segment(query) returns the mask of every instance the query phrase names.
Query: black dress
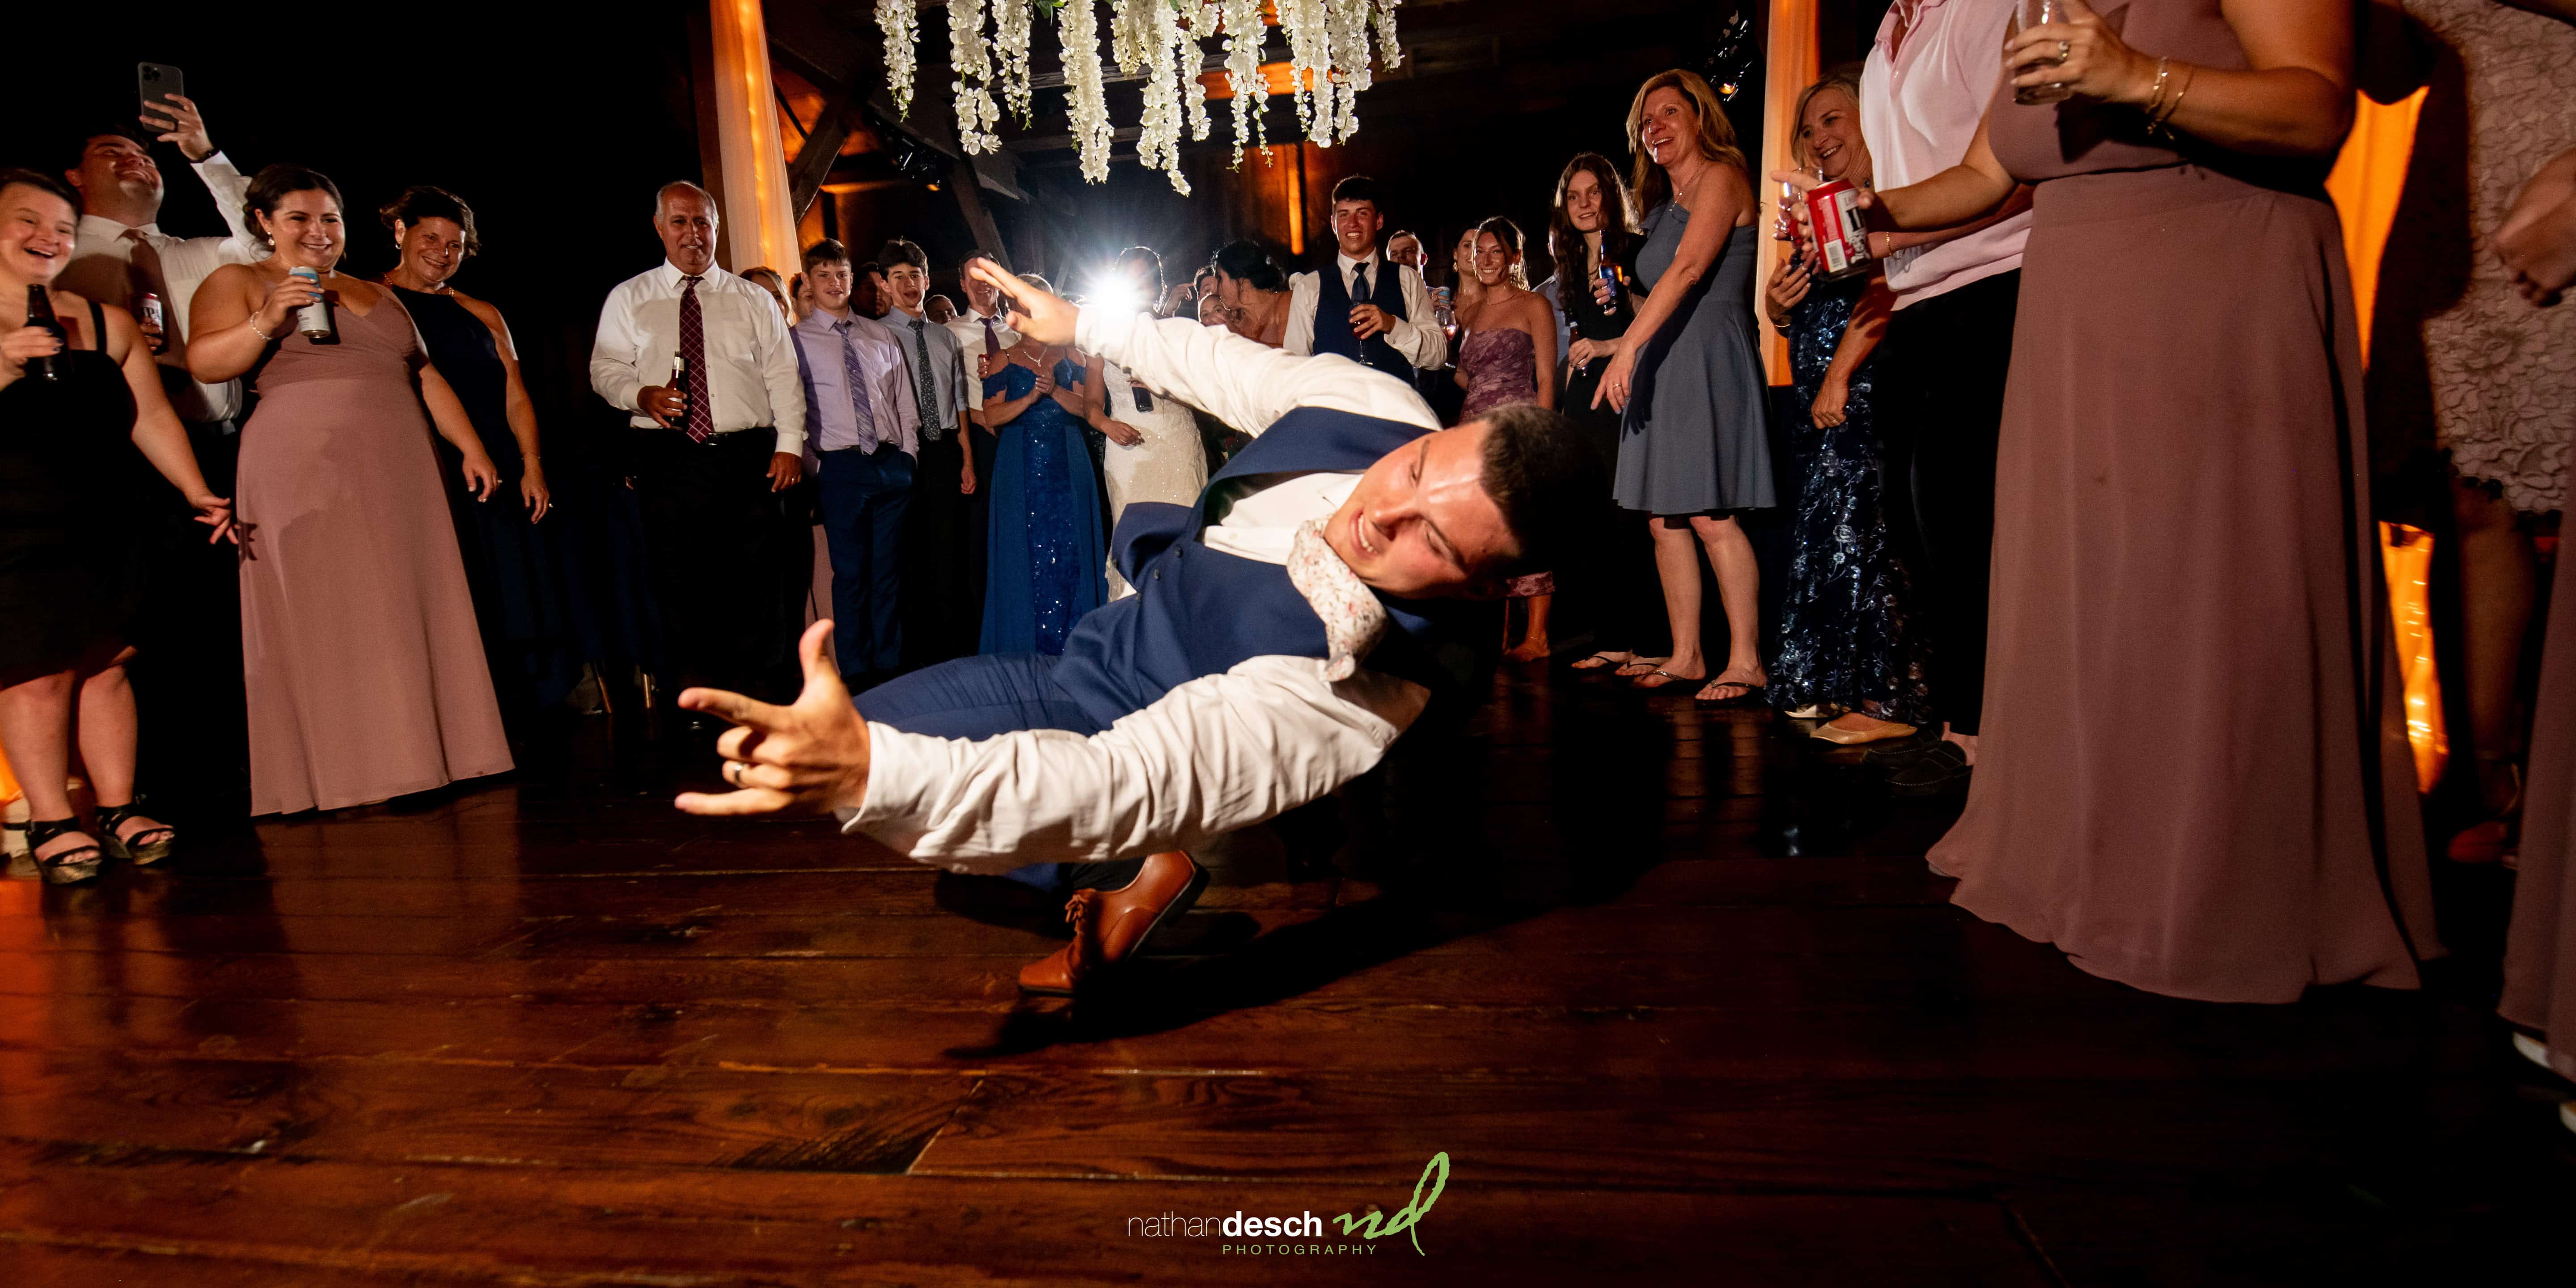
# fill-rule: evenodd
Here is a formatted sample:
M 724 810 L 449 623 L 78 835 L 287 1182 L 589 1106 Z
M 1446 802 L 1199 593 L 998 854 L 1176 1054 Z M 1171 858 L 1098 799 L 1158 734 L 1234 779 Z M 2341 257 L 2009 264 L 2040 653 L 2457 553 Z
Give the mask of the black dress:
M 0 390 L 0 685 L 69 669 L 82 657 L 124 640 L 143 600 L 141 509 L 134 498 L 142 459 L 130 441 L 137 411 L 123 373 L 109 354 L 93 349 L 65 351 L 66 375 L 52 381 L 23 376 Z M 103 311 L 93 302 L 89 337 L 105 336 Z
M 1605 485 L 1586 550 L 1576 556 L 1577 575 L 1558 578 L 1561 633 L 1590 628 L 1594 650 L 1656 656 L 1667 650 L 1669 630 L 1646 516 L 1620 508 L 1608 492 L 1609 472 L 1618 455 L 1623 416 L 1605 401 L 1598 407 L 1591 406 L 1610 361 L 1605 356 L 1580 367 L 1568 360 L 1560 374 L 1565 384 L 1558 404 L 1565 421 L 1596 451 Z M 1577 260 L 1558 276 L 1557 295 L 1573 338 L 1608 343 L 1621 338 L 1634 318 L 1632 297 L 1623 290 L 1612 307 L 1604 308 L 1593 295 L 1593 274 Z M 1633 279 L 1634 247 L 1612 262 Z
M 1894 552 L 1881 495 L 1883 468 L 1873 409 L 1875 353 L 1851 373 L 1842 424 L 1820 429 L 1808 414 L 1869 279 L 1840 283 L 1817 283 L 1792 310 L 1789 330 L 1795 405 L 1802 410 L 1783 433 L 1799 485 L 1791 528 L 1794 543 L 1782 607 L 1779 654 L 1770 666 L 1769 702 L 1783 712 L 1824 703 L 1885 720 L 1918 725 L 1928 722 L 1923 639 L 1911 622 L 1906 570 Z
M 442 438 L 435 443 L 496 694 L 505 716 L 514 722 L 538 707 L 560 701 L 579 679 L 579 668 L 553 541 L 555 521 L 533 523 L 518 491 L 525 467 L 506 416 L 507 376 L 492 330 L 453 296 L 392 288 L 418 327 L 432 363 L 461 402 L 500 478 L 489 499 L 480 502 L 464 487 L 460 455 Z

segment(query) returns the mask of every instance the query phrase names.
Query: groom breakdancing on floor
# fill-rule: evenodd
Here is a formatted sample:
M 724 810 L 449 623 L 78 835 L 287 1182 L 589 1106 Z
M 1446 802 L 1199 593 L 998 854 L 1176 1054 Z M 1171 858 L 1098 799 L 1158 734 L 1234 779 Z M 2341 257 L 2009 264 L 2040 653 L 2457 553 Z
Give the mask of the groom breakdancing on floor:
M 1296 357 L 1187 320 L 1079 309 L 977 259 L 967 271 L 1017 300 L 1009 324 L 1043 344 L 1070 345 L 1123 367 L 1139 382 L 1261 435 L 1213 477 L 1195 506 L 1131 503 L 1111 543 L 1118 566 L 1136 592 L 1085 615 L 1060 656 L 971 656 L 924 669 L 851 699 L 828 663 L 831 623 L 816 623 L 800 643 L 807 684 L 794 705 L 776 707 L 721 690 L 687 689 L 678 702 L 738 724 L 718 741 L 732 793 L 680 795 L 679 808 L 704 815 L 837 812 L 845 825 L 915 859 L 967 873 L 997 874 L 1033 863 L 1150 856 L 1124 889 L 1076 891 L 1068 907 L 1073 943 L 1020 973 L 1026 991 L 1068 993 L 1092 971 L 1134 955 L 1164 918 L 1191 901 L 1206 879 L 1186 849 L 1318 798 L 1374 766 L 1438 693 L 1460 693 L 1491 617 L 1442 602 L 1490 595 L 1506 577 L 1546 567 L 1571 517 L 1596 498 L 1599 465 L 1552 412 L 1517 405 L 1445 431 L 1410 385 L 1337 356 Z

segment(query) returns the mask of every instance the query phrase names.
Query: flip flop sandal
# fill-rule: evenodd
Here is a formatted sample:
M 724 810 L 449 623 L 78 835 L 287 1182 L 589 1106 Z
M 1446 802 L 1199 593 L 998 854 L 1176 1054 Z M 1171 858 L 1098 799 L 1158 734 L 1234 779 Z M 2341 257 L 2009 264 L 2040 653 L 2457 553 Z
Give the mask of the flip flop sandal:
M 1750 707 L 1767 705 L 1767 686 L 1734 681 L 1713 681 L 1703 687 L 1722 687 L 1741 688 L 1745 691 L 1733 697 L 1713 699 L 1694 696 L 1694 702 L 1700 709 L 1720 709 Z
M 1666 659 L 1633 658 L 1613 672 L 1618 678 L 1635 679 L 1654 673 L 1656 668 Z
M 1643 690 L 1653 691 L 1679 683 L 1705 683 L 1705 677 L 1682 677 L 1657 668 L 1648 674 L 1639 676 L 1631 680 L 1632 687 Z M 1659 678 L 1659 682 L 1649 683 L 1649 681 Z
M 1570 665 L 1570 669 L 1586 671 L 1616 667 L 1627 665 L 1632 659 L 1612 658 L 1605 652 L 1596 652 L 1591 655 Z

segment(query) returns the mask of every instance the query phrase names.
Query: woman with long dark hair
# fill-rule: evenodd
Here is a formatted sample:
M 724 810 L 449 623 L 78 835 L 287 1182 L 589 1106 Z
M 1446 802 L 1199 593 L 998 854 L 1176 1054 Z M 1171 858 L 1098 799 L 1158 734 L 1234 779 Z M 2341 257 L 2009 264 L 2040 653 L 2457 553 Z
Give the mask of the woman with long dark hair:
M 382 279 L 417 324 L 429 361 L 455 394 L 498 474 L 502 502 L 484 503 L 462 485 L 461 455 L 440 444 L 449 500 L 493 680 L 506 714 L 516 719 L 560 698 L 580 679 L 550 534 L 543 522 L 552 507 L 533 401 L 527 392 L 511 332 L 496 306 L 453 289 L 453 277 L 482 249 L 471 206 L 444 189 L 415 185 L 379 210 L 379 217 L 395 240 L 401 259 Z
M 1607 269 L 1616 282 L 1633 279 L 1638 238 L 1636 210 L 1628 185 L 1612 161 L 1600 154 L 1586 151 L 1570 159 L 1556 183 L 1548 233 L 1549 251 L 1557 267 L 1558 301 L 1573 336 L 1560 374 L 1564 386 L 1557 405 L 1568 423 L 1591 443 L 1605 465 L 1618 457 L 1622 415 L 1596 398 L 1609 355 L 1634 317 L 1630 295 L 1614 290 L 1607 305 L 1594 288 Z M 1589 626 L 1595 651 L 1572 665 L 1581 671 L 1616 667 L 1619 676 L 1647 675 L 1666 659 L 1641 647 L 1660 642 L 1661 597 L 1655 581 L 1655 552 L 1649 533 L 1604 494 L 1597 528 L 1577 574 L 1564 586 L 1565 615 L 1579 630 Z
M 1760 652 L 1758 564 L 1735 514 L 1776 505 L 1767 437 L 1767 383 L 1755 348 L 1752 306 L 1756 203 L 1744 156 L 1714 92 L 1697 73 L 1675 69 L 1648 78 L 1633 100 L 1626 124 L 1639 202 L 1647 211 L 1638 262 L 1636 319 L 1615 344 L 1596 397 L 1625 412 L 1613 492 L 1620 505 L 1650 516 L 1674 650 L 1665 663 L 1633 682 L 1644 689 L 1707 679 L 1698 697 L 1713 706 L 1760 705 L 1768 676 Z M 1726 666 L 1713 672 L 1702 650 L 1700 558 L 1703 548 L 1719 587 L 1730 637 Z

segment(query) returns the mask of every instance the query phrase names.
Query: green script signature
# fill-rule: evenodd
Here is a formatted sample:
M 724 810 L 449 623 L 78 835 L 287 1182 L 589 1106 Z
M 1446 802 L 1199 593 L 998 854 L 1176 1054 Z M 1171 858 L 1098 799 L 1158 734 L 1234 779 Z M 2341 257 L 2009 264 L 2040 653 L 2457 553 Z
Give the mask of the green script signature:
M 1449 1174 L 1449 1159 L 1445 1151 L 1435 1154 L 1426 1166 L 1407 1205 L 1391 1215 L 1373 1211 L 1360 1218 L 1347 1213 L 1334 1218 L 1345 1235 L 1351 1234 L 1356 1226 L 1361 1236 L 1372 1240 L 1406 1231 L 1419 1255 L 1425 1255 L 1412 1229 L 1431 1208 L 1442 1192 Z M 1427 1198 L 1422 1191 L 1427 1183 L 1431 1188 Z

